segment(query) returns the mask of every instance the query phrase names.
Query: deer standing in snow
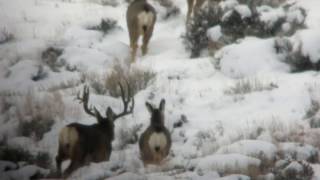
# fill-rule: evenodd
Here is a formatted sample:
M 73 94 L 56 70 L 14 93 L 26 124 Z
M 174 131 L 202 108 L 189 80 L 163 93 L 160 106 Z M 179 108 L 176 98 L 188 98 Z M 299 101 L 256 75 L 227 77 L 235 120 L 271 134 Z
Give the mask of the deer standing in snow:
M 153 107 L 150 103 L 146 102 L 146 106 L 151 115 L 151 121 L 149 127 L 144 131 L 140 137 L 139 142 L 139 146 L 142 160 L 144 163 L 144 165 L 151 164 L 161 164 L 162 160 L 168 156 L 171 146 L 172 140 L 171 142 L 171 137 L 170 133 L 164 124 L 164 119 L 165 101 L 163 98 L 161 101 L 158 109 Z
M 128 88 L 127 97 L 125 94 L 124 89 L 120 83 L 120 86 L 122 102 L 124 107 L 123 112 L 116 115 L 110 107 L 107 108 L 105 117 L 94 107 L 89 108 L 88 104 L 90 92 L 88 86 L 84 86 L 82 98 L 79 93 L 76 99 L 80 100 L 83 104 L 84 111 L 91 116 L 96 118 L 98 122 L 94 124 L 90 125 L 85 125 L 77 123 L 72 123 L 66 126 L 60 131 L 59 138 L 59 143 L 58 154 L 56 157 L 56 163 L 58 172 L 61 174 L 61 163 L 68 159 L 72 160 L 70 164 L 63 174 L 64 177 L 68 177 L 73 171 L 91 162 L 97 162 L 108 161 L 110 157 L 112 150 L 112 142 L 114 138 L 114 124 L 115 120 L 119 118 L 132 113 L 134 108 L 134 100 L 128 83 Z M 131 101 L 131 107 L 129 108 L 128 106 Z
M 156 20 L 156 12 L 154 8 L 146 1 L 148 0 L 135 0 L 129 5 L 126 16 L 127 20 L 127 25 L 129 33 L 130 42 L 131 54 L 131 61 L 134 62 L 135 60 L 136 55 L 138 47 L 138 41 L 140 36 L 143 36 L 143 43 L 141 47 L 142 55 L 146 54 L 148 50 L 148 44 L 152 35 L 154 27 Z

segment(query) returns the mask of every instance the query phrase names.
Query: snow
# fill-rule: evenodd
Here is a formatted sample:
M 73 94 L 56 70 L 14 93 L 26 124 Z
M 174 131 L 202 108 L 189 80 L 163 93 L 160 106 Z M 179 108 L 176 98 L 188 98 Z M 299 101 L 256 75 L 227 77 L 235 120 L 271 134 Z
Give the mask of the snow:
M 219 154 L 237 153 L 252 157 L 257 158 L 263 161 L 267 161 L 272 162 L 275 160 L 276 156 L 277 150 L 276 146 L 271 143 L 262 141 L 254 140 L 243 140 L 234 143 L 230 145 L 221 147 L 217 152 Z
M 251 37 L 249 38 L 245 38 L 242 42 L 238 44 L 233 44 L 225 47 L 216 55 L 222 57 L 220 60 L 221 72 L 230 77 L 235 78 L 251 77 L 261 73 L 273 71 L 274 72 L 288 72 L 288 66 L 284 64 L 277 60 L 277 56 L 273 47 L 274 41 L 273 39 L 267 39 L 263 40 Z
M 135 96 L 136 103 L 134 113 L 116 122 L 115 127 L 116 134 L 123 128 L 131 127 L 136 124 L 142 124 L 144 130 L 149 124 L 150 116 L 145 106 L 146 101 L 158 104 L 161 98 L 166 98 L 165 124 L 172 133 L 173 145 L 167 162 L 162 167 L 144 168 L 139 157 L 138 144 L 128 145 L 123 151 L 116 146 L 121 140 L 116 135 L 110 161 L 86 166 L 74 173 L 73 177 L 83 179 L 94 179 L 112 176 L 112 179 L 161 179 L 190 178 L 195 180 L 220 178 L 218 173 L 229 171 L 251 175 L 247 171 L 250 166 L 258 167 L 262 162 L 256 155 L 261 152 L 270 160 L 274 158 L 276 151 L 297 152 L 298 158 L 304 160 L 318 151 L 317 141 L 318 131 L 302 139 L 312 141 L 312 145 L 299 146 L 295 143 L 281 143 L 278 148 L 273 144 L 277 135 L 286 139 L 290 132 L 298 129 L 309 130 L 308 123 L 304 119 L 306 111 L 312 107 L 310 86 L 319 92 L 319 72 L 311 71 L 292 74 L 288 65 L 282 62 L 274 47 L 274 38 L 261 39 L 254 37 L 246 37 L 217 51 L 214 57 L 204 55 L 198 58 L 190 59 L 181 37 L 185 32 L 185 18 L 187 7 L 185 0 L 176 0 L 172 3 L 181 9 L 181 14 L 167 20 L 159 18 L 149 45 L 149 53 L 142 57 L 140 50 L 136 62 L 131 64 L 129 68 L 137 68 L 153 72 L 157 75 L 148 85 L 146 89 L 139 91 Z M 7 111 L 0 109 L 0 137 L 8 137 L 9 146 L 21 146 L 35 153 L 40 150 L 49 152 L 54 164 L 54 158 L 57 152 L 59 131 L 65 125 L 72 122 L 91 124 L 97 121 L 83 112 L 82 108 L 74 98 L 83 85 L 81 75 L 87 73 L 96 73 L 102 77 L 110 73 L 114 64 L 119 63 L 128 68 L 130 50 L 125 15 L 128 4 L 123 0 L 115 1 L 118 5 L 108 6 L 97 0 L 14 0 L 8 1 L 0 0 L 0 40 L 2 28 L 11 33 L 16 37 L 13 41 L 0 45 L 0 96 L 14 99 L 14 105 Z M 16 114 L 16 109 L 24 106 L 22 99 L 32 90 L 38 98 L 53 92 L 49 90 L 65 82 L 75 82 L 73 86 L 56 90 L 62 95 L 66 113 L 64 118 L 56 121 L 50 132 L 46 133 L 41 141 L 37 142 L 30 138 L 20 137 L 16 132 L 19 120 Z M 308 15 L 306 21 L 307 29 L 296 32 L 290 39 L 296 45 L 301 41 L 303 54 L 308 55 L 313 63 L 320 60 L 319 37 L 320 19 L 319 10 L 320 4 L 319 0 L 297 0 L 297 6 L 306 8 Z M 60 58 L 65 60 L 68 65 L 77 66 L 77 71 L 71 72 L 63 69 L 59 72 L 53 72 L 41 62 L 41 53 L 50 46 L 63 48 L 64 52 Z M 240 80 L 260 81 L 264 84 L 274 83 L 278 88 L 252 92 L 242 95 L 229 95 L 224 92 L 234 86 Z M 301 12 L 294 8 L 289 14 L 285 14 L 282 7 L 273 9 L 263 6 L 257 9 L 261 14 L 260 19 L 271 24 L 279 18 L 286 16 L 289 21 L 302 21 Z M 103 112 L 110 105 L 117 113 L 122 109 L 121 100 L 109 96 L 92 93 L 89 102 Z M 119 27 L 106 34 L 88 28 L 99 24 L 104 17 L 116 20 Z M 235 9 L 245 18 L 252 15 L 247 6 L 241 5 L 235 0 L 227 0 L 219 4 L 224 9 L 230 10 Z M 27 166 L 14 171 L 5 172 L 4 176 L 17 179 L 30 176 L 39 168 L 32 166 Z M 31 77 L 36 74 L 40 65 L 43 65 L 44 71 L 48 73 L 48 77 L 39 81 L 32 81 Z M 210 28 L 207 34 L 210 39 L 217 40 L 221 37 L 221 28 L 218 26 Z M 173 124 L 183 113 L 189 121 L 179 128 L 173 128 Z M 164 17 L 165 9 L 157 2 L 149 0 L 157 10 L 160 17 Z M 242 175 L 230 175 L 219 179 L 249 179 Z M 257 134 L 257 140 L 247 140 L 259 128 L 263 128 L 262 134 Z M 122 166 L 118 171 L 111 171 L 113 166 Z M 218 69 L 213 65 L 219 61 Z M 289 23 L 283 27 L 289 29 Z M 316 164 L 312 167 L 319 169 Z M 317 170 L 315 175 L 320 176 Z M 44 173 L 49 171 L 41 169 Z
M 319 59 L 320 53 L 320 49 L 318 45 L 320 42 L 320 40 L 319 29 L 306 29 L 308 30 L 303 30 L 297 33 L 293 38 L 295 41 L 303 43 L 301 48 L 303 55 L 307 56 L 309 57 L 311 61 L 315 63 L 320 61 L 320 57 Z
M 211 40 L 215 42 L 216 41 L 217 41 L 222 37 L 221 26 L 218 25 L 218 26 L 213 27 L 209 29 L 208 28 L 207 35 L 210 39 Z
M 236 11 L 240 14 L 242 19 L 246 18 L 251 17 L 252 13 L 248 6 L 246 5 L 239 5 L 235 7 L 235 11 Z
M 239 154 L 217 154 L 208 156 L 199 159 L 196 166 L 196 169 L 204 172 L 213 171 L 217 171 L 223 173 L 237 173 L 248 174 L 248 175 L 252 172 L 259 169 L 261 162 L 259 159 L 254 158 Z
M 250 180 L 250 177 L 242 175 L 230 175 L 228 176 L 227 176 L 215 179 L 216 180 Z

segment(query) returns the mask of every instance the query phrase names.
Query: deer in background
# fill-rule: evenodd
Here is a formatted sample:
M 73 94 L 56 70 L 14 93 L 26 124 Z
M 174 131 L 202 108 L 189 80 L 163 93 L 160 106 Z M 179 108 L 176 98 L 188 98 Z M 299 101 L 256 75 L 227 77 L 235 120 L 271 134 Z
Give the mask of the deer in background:
M 199 11 L 204 3 L 204 2 L 209 1 L 209 3 L 218 3 L 223 0 L 187 0 L 188 7 L 187 16 L 187 23 L 188 25 L 192 14 L 193 14 L 193 16 Z
M 129 33 L 130 42 L 131 54 L 131 61 L 134 62 L 135 60 L 136 55 L 138 47 L 138 41 L 140 36 L 144 37 L 143 38 L 143 43 L 141 47 L 142 55 L 146 54 L 148 50 L 148 44 L 152 35 L 156 19 L 156 12 L 154 8 L 146 1 L 148 0 L 135 0 L 129 5 L 126 16 L 127 20 L 127 25 Z
M 140 137 L 139 142 L 139 146 L 140 150 L 141 158 L 145 166 L 149 164 L 161 164 L 162 160 L 168 156 L 171 146 L 172 140 L 171 142 L 171 137 L 170 133 L 164 124 L 164 119 L 165 101 L 163 98 L 161 101 L 158 109 L 153 107 L 150 103 L 146 102 L 146 106 L 151 115 L 151 121 L 149 127 L 144 131 Z
M 68 159 L 72 160 L 70 164 L 63 174 L 64 177 L 68 177 L 73 171 L 91 162 L 97 162 L 108 161 L 110 157 L 112 150 L 112 142 L 114 138 L 114 122 L 119 118 L 132 113 L 134 108 L 134 98 L 131 93 L 131 90 L 128 83 L 127 92 L 127 97 L 125 94 L 124 89 L 120 83 L 119 83 L 123 105 L 124 107 L 122 112 L 116 115 L 110 107 L 107 108 L 105 118 L 94 106 L 93 108 L 88 106 L 90 92 L 88 87 L 84 85 L 83 94 L 81 98 L 79 93 L 76 98 L 83 103 L 83 107 L 85 112 L 96 119 L 97 123 L 90 125 L 85 125 L 77 123 L 72 123 L 66 126 L 60 131 L 59 138 L 59 143 L 58 154 L 56 157 L 56 162 L 58 173 L 61 174 L 61 163 Z M 131 107 L 128 106 L 131 101 Z

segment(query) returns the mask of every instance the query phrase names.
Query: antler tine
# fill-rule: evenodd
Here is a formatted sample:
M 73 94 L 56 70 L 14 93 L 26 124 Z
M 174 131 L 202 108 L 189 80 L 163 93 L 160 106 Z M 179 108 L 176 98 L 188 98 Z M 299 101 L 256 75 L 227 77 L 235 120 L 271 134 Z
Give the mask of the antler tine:
M 89 108 L 88 105 L 89 98 L 90 92 L 89 87 L 85 85 L 83 89 L 83 93 L 81 98 L 80 96 L 80 92 L 78 92 L 77 97 L 77 99 L 81 102 L 79 103 L 83 103 L 83 107 L 86 113 L 94 117 L 98 117 L 97 116 L 96 112 L 98 112 L 94 106 L 94 108 L 95 112 L 92 111 L 92 108 Z
M 125 92 L 123 87 L 121 83 L 119 81 L 119 85 L 121 93 L 121 97 L 124 107 L 123 112 L 119 114 L 114 116 L 114 121 L 118 118 L 124 116 L 133 112 L 134 106 L 134 98 L 131 92 L 131 89 L 129 84 L 127 80 L 125 79 L 127 86 L 127 95 L 126 97 Z M 132 101 L 131 104 L 132 104 L 129 111 L 128 110 L 128 106 L 130 102 L 131 101 Z

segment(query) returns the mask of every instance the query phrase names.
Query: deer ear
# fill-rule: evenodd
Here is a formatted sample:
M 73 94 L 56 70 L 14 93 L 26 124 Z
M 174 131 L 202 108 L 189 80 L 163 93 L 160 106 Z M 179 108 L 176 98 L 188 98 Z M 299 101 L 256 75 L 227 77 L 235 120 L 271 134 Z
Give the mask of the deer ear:
M 146 102 L 146 106 L 149 112 L 152 113 L 153 111 L 153 107 L 150 103 Z
M 164 111 L 165 107 L 165 99 L 162 99 L 159 106 L 159 109 L 162 113 Z
M 106 113 L 108 119 L 113 121 L 114 117 L 114 114 L 111 108 L 109 106 Z

